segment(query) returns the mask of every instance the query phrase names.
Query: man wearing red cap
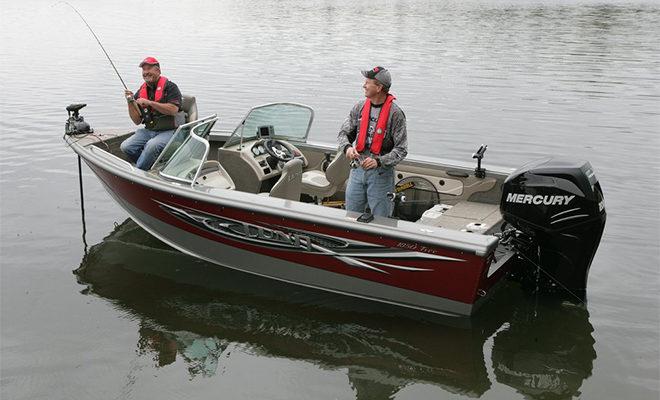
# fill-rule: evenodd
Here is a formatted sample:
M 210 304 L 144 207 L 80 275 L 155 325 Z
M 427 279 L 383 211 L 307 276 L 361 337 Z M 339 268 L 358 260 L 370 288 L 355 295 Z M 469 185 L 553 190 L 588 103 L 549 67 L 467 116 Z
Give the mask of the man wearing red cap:
M 368 205 L 372 214 L 387 217 L 391 214 L 392 204 L 387 197 L 387 192 L 394 192 L 394 167 L 407 156 L 407 132 L 405 115 L 399 106 L 394 102 L 395 98 L 389 91 L 391 84 L 391 75 L 387 69 L 377 66 L 370 70 L 362 71 L 365 80 L 363 87 L 366 99 L 355 104 L 342 126 L 338 135 L 339 150 L 344 152 L 354 167 L 351 171 L 346 192 L 346 210 L 363 213 Z
M 161 75 L 159 61 L 153 57 L 147 57 L 139 65 L 142 70 L 144 82 L 136 94 L 126 89 L 125 94 L 128 104 L 128 110 L 131 120 L 137 125 L 144 123 L 144 127 L 137 129 L 134 135 L 121 143 L 121 150 L 141 169 L 146 170 L 150 169 L 155 160 L 173 135 L 176 128 L 185 118 L 181 112 L 182 96 L 176 84 Z

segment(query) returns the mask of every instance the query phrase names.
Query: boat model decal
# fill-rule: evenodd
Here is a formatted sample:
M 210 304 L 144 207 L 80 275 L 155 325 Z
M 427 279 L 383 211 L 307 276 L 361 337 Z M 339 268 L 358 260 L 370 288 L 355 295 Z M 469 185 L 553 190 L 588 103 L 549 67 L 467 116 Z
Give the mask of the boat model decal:
M 385 274 L 390 274 L 383 268 L 412 272 L 433 272 L 433 269 L 394 264 L 371 260 L 385 258 L 389 259 L 412 260 L 435 260 L 449 262 L 464 262 L 465 260 L 451 257 L 403 250 L 399 251 L 385 246 L 326 235 L 274 225 L 263 226 L 216 215 L 186 207 L 174 206 L 155 200 L 162 209 L 179 219 L 211 233 L 243 242 L 254 244 L 265 247 L 300 251 L 317 255 L 333 257 L 351 266 Z

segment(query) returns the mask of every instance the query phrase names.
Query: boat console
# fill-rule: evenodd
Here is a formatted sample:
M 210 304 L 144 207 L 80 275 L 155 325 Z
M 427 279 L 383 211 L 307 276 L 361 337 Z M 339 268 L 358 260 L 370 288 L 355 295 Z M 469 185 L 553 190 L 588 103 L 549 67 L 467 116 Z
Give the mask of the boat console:
M 313 118 L 313 111 L 310 107 L 293 103 L 275 103 L 255 107 L 250 110 L 242 121 L 234 130 L 224 145 L 218 149 L 217 158 L 234 180 L 237 190 L 252 193 L 258 193 L 270 190 L 281 176 L 285 165 L 289 161 L 295 158 L 302 160 L 303 168 L 308 167 L 308 162 L 303 152 L 298 149 L 294 143 L 305 143 Z
M 286 162 L 295 158 L 300 158 L 303 162 L 303 168 L 307 166 L 307 161 L 302 152 L 294 145 L 284 140 L 262 139 L 258 138 L 218 149 L 217 157 L 225 167 L 230 175 L 235 176 L 238 190 L 256 193 L 260 192 L 266 181 L 279 178 Z

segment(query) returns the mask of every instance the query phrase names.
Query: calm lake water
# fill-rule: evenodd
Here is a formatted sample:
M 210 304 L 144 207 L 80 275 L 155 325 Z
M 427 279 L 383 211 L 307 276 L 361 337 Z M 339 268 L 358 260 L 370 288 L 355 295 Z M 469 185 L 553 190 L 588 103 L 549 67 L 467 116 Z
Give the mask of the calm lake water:
M 458 398 L 509 399 L 658 399 L 660 392 L 660 189 L 660 4 L 656 1 L 496 1 L 205 1 L 87 2 L 72 0 L 98 34 L 132 90 L 140 85 L 138 62 L 148 54 L 159 58 L 164 73 L 186 93 L 196 95 L 201 114 L 219 114 L 222 128 L 236 125 L 249 107 L 275 100 L 307 103 L 317 110 L 311 140 L 332 143 L 345 115 L 362 94 L 359 70 L 377 65 L 387 66 L 393 74 L 393 90 L 407 115 L 411 153 L 467 161 L 480 143 L 490 144 L 484 164 L 514 167 L 548 153 L 590 160 L 604 189 L 608 219 L 603 239 L 590 271 L 587 309 L 525 296 L 514 285 L 503 289 L 470 321 L 429 321 L 420 316 L 251 277 L 195 260 L 163 245 L 126 218 L 88 169 L 84 168 L 87 249 L 83 241 L 76 157 L 61 141 L 68 103 L 87 102 L 83 114 L 94 128 L 130 129 L 121 85 L 92 36 L 71 8 L 53 1 L 0 1 L 0 28 L 1 332 L 1 399 L 417 399 Z

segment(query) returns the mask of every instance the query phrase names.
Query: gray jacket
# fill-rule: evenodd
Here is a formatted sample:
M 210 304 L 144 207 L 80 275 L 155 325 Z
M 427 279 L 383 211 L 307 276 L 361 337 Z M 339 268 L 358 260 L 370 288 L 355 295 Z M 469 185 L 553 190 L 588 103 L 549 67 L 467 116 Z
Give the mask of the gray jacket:
M 396 103 L 392 104 L 383 142 L 383 148 L 393 148 L 388 153 L 379 155 L 380 164 L 384 166 L 395 166 L 407 156 L 407 134 L 405 114 Z M 360 124 L 362 110 L 366 100 L 362 100 L 354 105 L 345 121 L 343 123 L 338 134 L 338 147 L 340 151 L 344 151 L 356 141 Z M 392 146 L 387 146 L 389 141 Z

